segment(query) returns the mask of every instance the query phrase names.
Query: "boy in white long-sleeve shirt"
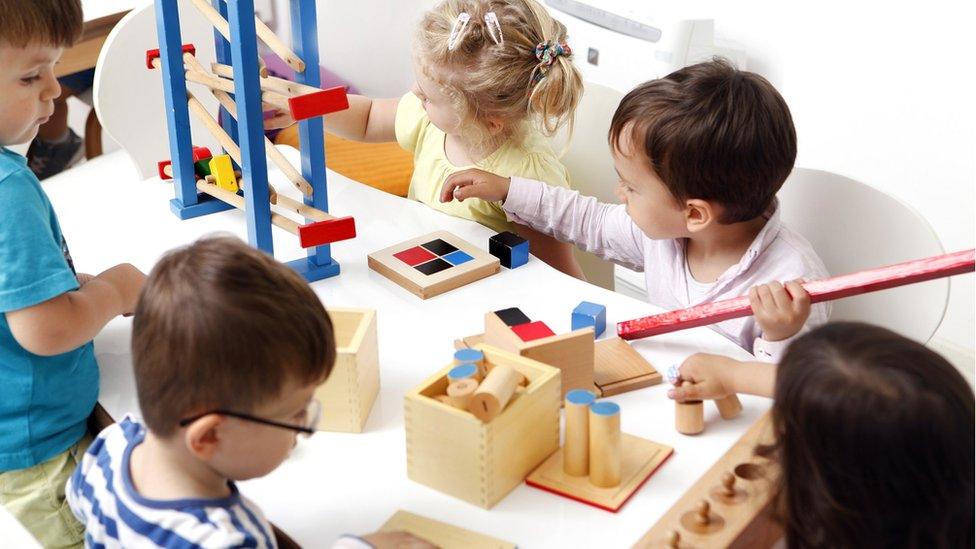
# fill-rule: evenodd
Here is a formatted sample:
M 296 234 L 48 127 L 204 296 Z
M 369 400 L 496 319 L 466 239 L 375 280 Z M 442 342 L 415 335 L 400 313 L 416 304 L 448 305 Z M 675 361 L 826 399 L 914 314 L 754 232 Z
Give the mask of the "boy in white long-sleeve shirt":
M 441 201 L 475 198 L 504 201 L 503 208 L 511 219 L 630 268 L 644 271 L 650 303 L 670 310 L 749 294 L 755 316 L 722 322 L 713 327 L 762 360 L 777 361 L 790 340 L 806 328 L 826 322 L 830 310 L 825 304 L 810 307 L 809 296 L 796 280 L 827 277 L 825 266 L 807 241 L 781 224 L 775 196 L 792 169 L 796 154 L 796 135 L 789 109 L 780 94 L 761 75 L 737 70 L 726 61 L 716 60 L 687 67 L 658 80 L 647 82 L 625 96 L 613 117 L 609 139 L 619 180 L 616 191 L 622 205 L 604 204 L 576 192 L 517 177 L 504 178 L 476 169 L 455 173 L 443 186 Z

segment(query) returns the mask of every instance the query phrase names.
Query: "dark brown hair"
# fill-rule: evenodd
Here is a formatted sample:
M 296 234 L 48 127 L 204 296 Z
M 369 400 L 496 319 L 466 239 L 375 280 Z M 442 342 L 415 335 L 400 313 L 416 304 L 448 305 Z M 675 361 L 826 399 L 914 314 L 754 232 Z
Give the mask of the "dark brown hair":
M 64 47 L 74 44 L 81 34 L 83 26 L 83 16 L 80 0 L 0 0 L 0 44 L 6 44 L 16 47 L 24 47 L 31 43 Z
M 625 96 L 613 116 L 609 136 L 612 146 L 620 152 L 620 137 L 627 127 L 633 150 L 629 154 L 642 153 L 677 201 L 693 198 L 717 202 L 726 210 L 719 220 L 725 224 L 755 219 L 766 211 L 794 165 L 797 147 L 795 130 L 790 112 L 783 98 L 767 80 L 757 74 L 738 70 L 725 60 L 717 58 L 712 61 L 685 67 L 663 78 L 643 83 Z
M 160 436 L 172 435 L 181 419 L 217 407 L 248 413 L 263 402 L 279 396 L 287 379 L 307 384 L 325 381 L 336 359 L 336 345 L 332 323 L 319 298 L 295 271 L 233 237 L 204 238 L 189 246 L 169 252 L 154 266 L 140 297 L 133 324 L 132 353 L 140 407 L 147 427 Z
M 778 368 L 772 418 L 778 442 L 770 449 L 782 468 L 780 500 L 789 547 L 904 547 L 937 548 L 974 547 L 974 394 L 964 378 L 944 358 L 918 343 L 877 326 L 847 322 L 826 324 L 793 342 Z

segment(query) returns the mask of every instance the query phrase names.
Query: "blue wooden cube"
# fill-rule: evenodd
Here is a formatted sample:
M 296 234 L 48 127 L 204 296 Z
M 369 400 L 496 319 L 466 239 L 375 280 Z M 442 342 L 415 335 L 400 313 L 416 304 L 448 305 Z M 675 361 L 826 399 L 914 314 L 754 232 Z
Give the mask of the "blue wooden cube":
M 505 231 L 490 237 L 489 242 L 489 253 L 494 256 L 499 258 L 502 265 L 511 270 L 527 263 L 529 255 L 529 244 L 527 240 L 511 232 Z
M 574 330 L 591 326 L 594 328 L 595 337 L 598 337 L 604 333 L 606 326 L 606 307 L 603 305 L 583 301 L 572 311 L 571 325 L 571 329 Z

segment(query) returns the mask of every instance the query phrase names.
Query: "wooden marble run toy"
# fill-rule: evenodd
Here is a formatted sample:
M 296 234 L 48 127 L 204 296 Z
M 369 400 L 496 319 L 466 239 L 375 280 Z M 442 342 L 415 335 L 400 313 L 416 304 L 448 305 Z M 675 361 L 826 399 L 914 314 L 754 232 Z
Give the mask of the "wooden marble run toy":
M 463 355 L 407 393 L 405 397 L 405 419 L 407 475 L 412 480 L 486 509 L 493 506 L 524 480 L 527 475 L 559 447 L 560 371 L 550 366 L 486 345 L 479 345 L 468 358 Z M 470 377 L 460 380 L 468 383 L 468 389 L 451 391 L 449 375 L 463 360 L 472 360 L 461 364 L 474 364 L 487 372 L 480 385 Z M 472 385 L 479 389 L 470 391 Z
M 974 271 L 976 267 L 976 250 L 972 249 L 930 257 L 840 276 L 809 282 L 803 284 L 813 303 L 828 301 Z M 748 316 L 752 314 L 748 296 L 742 296 L 734 299 L 719 301 L 618 323 L 617 330 L 619 337 L 629 340 L 647 337 L 700 326 L 704 326 L 727 320 Z
M 470 243 L 446 231 L 439 231 L 418 237 L 372 253 L 368 254 L 369 267 L 422 299 L 426 299 L 455 289 L 499 272 L 499 259 L 480 250 Z
M 756 455 L 755 447 L 772 443 L 771 413 L 767 411 L 657 522 L 634 546 L 639 548 L 736 547 L 770 547 L 783 536 L 782 529 L 773 518 L 779 469 L 775 462 Z
M 562 372 L 562 395 L 574 389 L 594 390 L 601 396 L 609 396 L 654 385 L 662 381 L 662 375 L 626 342 L 618 338 L 612 338 L 594 341 L 594 328 L 589 326 L 564 334 L 556 334 L 542 321 L 532 321 L 518 307 L 485 313 L 485 333 L 463 338 L 454 343 L 458 349 L 474 347 L 481 342 L 559 368 Z
M 527 477 L 526 484 L 551 492 L 612 512 L 617 512 L 673 452 L 672 448 L 620 432 L 620 407 L 612 402 L 595 400 L 595 394 L 585 390 L 572 390 L 565 396 L 565 444 Z
M 293 0 L 291 17 L 293 34 L 291 49 L 255 16 L 253 0 L 191 0 L 196 10 L 214 26 L 217 60 L 209 71 L 196 59 L 193 44 L 182 45 L 178 2 L 158 1 L 155 6 L 160 49 L 147 51 L 146 64 L 149 69 L 162 69 L 171 159 L 160 163 L 160 176 L 173 179 L 176 196 L 171 202 L 172 211 L 183 220 L 237 207 L 245 212 L 249 243 L 273 256 L 272 224 L 297 235 L 308 256 L 288 263 L 310 282 L 338 274 L 340 265 L 331 258 L 331 243 L 355 237 L 355 221 L 350 217 L 334 217 L 329 212 L 321 115 L 349 107 L 344 88 L 321 89 L 315 0 Z M 297 171 L 263 134 L 263 105 L 287 111 L 299 122 L 302 172 Z M 201 166 L 204 155 L 191 145 L 189 117 L 191 112 L 216 139 L 229 157 L 213 156 L 213 161 Z M 295 70 L 297 83 L 270 77 L 257 60 L 258 38 Z M 303 194 L 302 202 L 282 195 L 269 185 L 266 155 Z M 187 81 L 198 85 L 214 95 L 221 105 L 221 116 L 213 117 L 193 94 L 187 91 Z M 228 165 L 232 160 L 239 168 L 240 175 Z M 290 215 L 272 210 L 272 204 Z M 297 214 L 301 223 L 289 216 Z

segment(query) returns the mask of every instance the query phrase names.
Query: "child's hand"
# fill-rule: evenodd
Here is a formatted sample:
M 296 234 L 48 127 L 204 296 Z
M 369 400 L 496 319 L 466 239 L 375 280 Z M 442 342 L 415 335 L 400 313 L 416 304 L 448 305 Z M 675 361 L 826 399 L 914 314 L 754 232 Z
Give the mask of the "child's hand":
M 472 168 L 455 173 L 448 177 L 443 186 L 440 198 L 441 203 L 449 202 L 455 198 L 459 201 L 469 198 L 478 198 L 490 201 L 504 201 L 507 197 L 511 180 L 476 168 Z
M 121 299 L 122 313 L 125 316 L 130 316 L 134 311 L 142 288 L 147 278 L 145 274 L 131 264 L 120 264 L 108 270 L 100 276 L 107 278 L 118 293 Z
M 397 548 L 416 549 L 436 549 L 436 546 L 424 540 L 409 533 L 400 531 L 392 532 L 379 532 L 364 536 L 361 538 L 377 549 Z
M 677 386 L 668 390 L 668 398 L 679 401 L 692 400 L 719 399 L 734 393 L 732 385 L 732 375 L 739 362 L 735 360 L 724 356 L 701 353 L 696 353 L 685 360 L 678 369 L 678 378 L 669 380 Z M 682 387 L 677 387 L 680 382 L 687 382 Z
M 288 127 L 296 123 L 296 122 L 288 112 L 276 109 L 273 111 L 269 111 L 265 113 L 264 126 L 265 131 L 281 129 Z
M 799 281 L 789 281 L 785 286 L 778 282 L 756 286 L 750 289 L 749 294 L 750 304 L 754 315 L 762 331 L 762 337 L 767 341 L 778 341 L 789 338 L 798 333 L 805 323 L 810 313 L 810 297 L 808 293 L 801 285 Z

